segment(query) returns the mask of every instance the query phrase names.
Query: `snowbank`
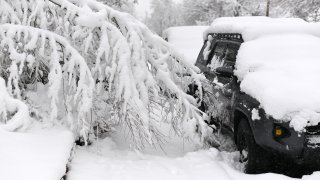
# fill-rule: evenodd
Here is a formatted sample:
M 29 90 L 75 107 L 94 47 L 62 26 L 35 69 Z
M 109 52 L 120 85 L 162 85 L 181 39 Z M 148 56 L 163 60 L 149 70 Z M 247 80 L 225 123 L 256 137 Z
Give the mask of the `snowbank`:
M 24 133 L 10 132 L 4 131 L 0 129 L 0 142 L 1 146 L 0 151 L 0 180 L 59 180 L 65 174 L 68 161 L 73 144 L 73 134 L 67 130 L 58 128 L 44 129 L 36 127 Z
M 274 19 L 262 17 L 252 18 L 247 17 L 243 18 L 221 18 L 213 22 L 212 27 L 207 30 L 206 33 L 218 32 L 231 33 L 238 33 L 242 34 L 245 42 L 242 44 L 238 53 L 235 73 L 241 82 L 241 90 L 255 98 L 261 103 L 261 107 L 270 115 L 277 119 L 285 121 L 291 121 L 290 124 L 298 131 L 302 131 L 306 126 L 317 125 L 320 121 L 320 83 L 318 83 L 320 75 L 320 57 L 319 53 L 320 45 L 320 24 L 315 24 L 307 23 L 299 19 Z
M 163 34 L 163 38 L 168 40 L 169 43 L 173 45 L 173 47 L 181 53 L 185 55 L 185 56 L 188 61 L 189 62 L 193 64 L 195 63 L 200 50 L 203 44 L 203 32 L 209 27 L 207 26 L 181 26 L 179 27 L 172 27 L 165 30 Z

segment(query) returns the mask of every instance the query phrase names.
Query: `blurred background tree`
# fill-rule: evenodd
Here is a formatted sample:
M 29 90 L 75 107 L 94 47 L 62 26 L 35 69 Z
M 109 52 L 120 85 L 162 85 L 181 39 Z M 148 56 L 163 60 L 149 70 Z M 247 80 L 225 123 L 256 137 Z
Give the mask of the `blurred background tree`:
M 221 17 L 244 16 L 259 16 L 282 17 L 291 17 L 300 18 L 310 22 L 316 22 L 320 21 L 320 0 L 184 0 L 180 1 L 168 0 L 151 0 L 151 13 L 146 18 L 147 25 L 154 31 L 160 35 L 166 28 L 174 26 L 187 25 L 210 25 L 215 18 Z
M 101 0 L 99 1 L 115 9 L 122 11 L 127 12 L 133 15 L 135 14 L 134 5 L 138 3 L 138 0 Z

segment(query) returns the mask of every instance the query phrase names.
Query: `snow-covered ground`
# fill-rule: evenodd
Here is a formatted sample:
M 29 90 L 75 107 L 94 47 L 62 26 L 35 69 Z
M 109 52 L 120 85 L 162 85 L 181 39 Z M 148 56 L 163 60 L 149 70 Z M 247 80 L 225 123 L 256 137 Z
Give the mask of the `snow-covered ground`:
M 272 173 L 257 175 L 248 175 L 243 173 L 243 166 L 239 161 L 239 156 L 238 152 L 233 150 L 229 152 L 225 151 L 221 152 L 214 148 L 206 149 L 200 149 L 190 142 L 171 135 L 167 139 L 167 143 L 163 145 L 164 152 L 160 148 L 155 149 L 151 147 L 147 147 L 143 152 L 131 150 L 124 140 L 122 134 L 114 134 L 94 142 L 90 147 L 77 147 L 75 151 L 67 178 L 69 180 L 124 180 L 190 180 L 207 179 L 230 180 L 291 180 L 295 179 L 286 176 Z M 320 172 L 316 172 L 310 176 L 304 176 L 302 180 L 315 180 L 320 178 Z
M 223 151 L 221 152 L 214 148 L 208 149 L 201 149 L 190 142 L 171 135 L 167 138 L 168 142 L 163 145 L 164 152 L 158 148 L 147 147 L 144 152 L 135 151 L 130 149 L 123 139 L 123 134 L 114 134 L 94 142 L 91 146 L 85 147 L 76 147 L 75 152 L 69 165 L 68 180 L 132 180 L 158 180 L 184 180 L 207 179 L 230 180 L 292 180 L 294 179 L 283 175 L 274 174 L 248 175 L 243 173 L 243 165 L 238 162 L 239 156 L 236 151 L 227 152 Z M 42 126 L 37 125 L 25 132 L 14 132 L 0 131 L 0 143 L 2 147 L 0 150 L 0 180 L 59 180 L 64 175 L 73 143 L 73 138 L 71 133 L 67 130 L 63 128 L 45 128 Z M 318 180 L 320 177 L 320 172 L 316 172 L 312 175 L 303 177 L 302 180 Z
M 171 157 L 164 155 L 152 155 L 148 153 L 143 153 L 120 148 L 111 138 L 106 138 L 94 143 L 93 146 L 87 147 L 77 147 L 74 158 L 73 158 L 70 170 L 67 177 L 70 180 L 106 180 L 104 179 L 113 180 L 158 180 L 190 180 L 207 179 L 230 180 L 292 180 L 294 179 L 283 175 L 275 174 L 247 175 L 242 172 L 243 166 L 238 161 L 238 152 L 220 152 L 216 149 L 213 148 L 205 150 L 201 150 L 193 152 L 189 152 L 176 157 Z M 320 172 L 315 172 L 312 176 L 304 176 L 302 180 L 315 180 L 320 178 Z
M 193 64 L 195 63 L 198 55 L 202 46 L 203 46 L 203 35 L 204 31 L 208 29 L 208 26 L 180 26 L 176 27 L 172 27 L 165 30 L 163 34 L 163 38 L 168 40 L 169 43 L 173 45 L 174 48 L 184 55 L 189 62 Z
M 0 129 L 0 142 L 1 146 L 0 151 L 0 180 L 60 180 L 66 171 L 66 165 L 70 156 L 71 150 L 73 146 L 73 136 L 71 132 L 63 128 L 45 128 L 38 125 L 24 132 L 8 132 Z
M 219 153 L 217 149 L 201 150 L 184 154 L 175 153 L 176 156 L 157 155 L 148 153 L 143 153 L 121 148 L 110 138 L 106 138 L 97 142 L 96 142 L 90 147 L 81 147 L 77 148 L 67 178 L 70 180 L 103 180 L 107 179 L 111 180 L 115 179 L 128 180 L 139 180 L 147 179 L 160 180 L 185 180 L 210 178 L 216 176 L 222 179 L 231 179 L 228 174 L 235 174 L 238 172 L 232 168 L 232 166 L 241 169 L 241 165 L 239 163 L 235 163 L 238 157 L 236 153 Z

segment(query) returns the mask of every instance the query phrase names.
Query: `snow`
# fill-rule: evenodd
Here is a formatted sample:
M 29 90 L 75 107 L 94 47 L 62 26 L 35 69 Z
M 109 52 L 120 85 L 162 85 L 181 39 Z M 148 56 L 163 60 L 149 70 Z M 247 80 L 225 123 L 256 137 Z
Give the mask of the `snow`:
M 201 48 L 203 44 L 203 40 L 202 35 L 204 31 L 209 27 L 207 26 L 180 26 L 176 27 L 171 27 L 165 30 L 163 34 L 163 38 L 168 40 L 169 43 L 173 45 L 173 47 L 185 56 L 190 63 L 195 64 L 198 55 Z
M 75 20 L 77 20 L 77 24 L 79 24 L 79 25 L 91 28 L 93 28 L 101 26 L 102 22 L 104 21 L 104 17 L 105 17 L 107 12 L 104 10 L 97 12 L 97 13 L 90 12 L 91 10 L 88 7 L 87 10 L 91 13 L 85 14 L 80 14 L 80 16 Z
M 169 179 L 176 180 L 183 179 L 187 180 L 192 179 L 196 179 L 200 177 L 207 178 L 211 176 L 216 169 L 216 175 L 222 179 L 230 179 L 224 169 L 220 167 L 218 159 L 223 159 L 222 155 L 216 149 L 204 150 L 188 153 L 182 157 L 171 157 L 147 154 L 137 151 L 123 150 L 119 149 L 115 143 L 109 138 L 96 142 L 91 147 L 85 148 L 77 148 L 74 158 L 71 164 L 70 172 L 68 174 L 67 178 L 71 180 L 82 180 L 89 179 L 93 180 L 114 179 L 129 179 L 133 180 L 137 179 L 141 180 L 146 179 L 151 179 L 158 180 Z
M 238 33 L 242 35 L 244 41 L 248 41 L 259 38 L 259 37 L 269 35 L 276 34 L 299 33 L 304 33 L 311 34 L 316 36 L 320 36 L 319 27 L 320 29 L 320 23 L 308 23 L 302 19 L 296 18 L 280 18 L 258 17 L 224 17 L 214 20 L 210 27 L 205 31 L 203 38 L 207 39 L 209 33 Z
M 0 130 L 0 142 L 1 146 L 0 151 L 0 180 L 60 180 L 66 171 L 66 167 L 73 145 L 73 136 L 71 132 L 63 128 L 57 127 L 46 128 L 41 125 L 37 125 L 33 124 L 33 128 L 25 132 L 9 132 Z
M 25 53 L 20 54 L 15 49 L 15 44 L 13 39 L 17 36 L 21 36 L 21 34 L 25 34 L 25 41 L 30 40 L 28 44 L 28 50 L 36 50 L 36 43 L 38 39 L 42 38 L 42 43 L 46 44 L 46 39 L 48 39 L 50 46 L 51 54 L 49 62 L 50 73 L 49 74 L 49 82 L 50 86 L 48 95 L 51 99 L 52 110 L 51 113 L 51 120 L 55 120 L 58 114 L 56 105 L 62 96 L 58 96 L 61 89 L 63 74 L 68 77 L 69 81 L 67 88 L 71 93 L 72 90 L 73 102 L 68 102 L 70 112 L 73 105 L 77 108 L 78 117 L 75 121 L 81 123 L 81 133 L 86 133 L 85 131 L 87 124 L 85 116 L 90 110 L 92 103 L 92 99 L 94 88 L 94 81 L 86 61 L 81 55 L 70 43 L 67 39 L 50 31 L 28 26 L 8 24 L 2 24 L 0 30 L 1 47 L 6 45 L 9 47 L 10 57 L 12 61 L 10 68 L 10 75 L 8 81 L 8 90 L 10 95 L 14 91 L 13 95 L 15 95 L 20 99 L 20 88 L 18 83 L 19 77 L 17 64 L 24 65 L 24 61 L 26 57 Z M 64 46 L 64 55 L 70 59 L 66 62 L 64 66 L 68 71 L 62 70 L 59 60 L 63 60 L 59 52 L 60 50 L 57 46 L 57 44 Z M 78 77 L 73 75 L 79 75 L 79 80 Z M 46 45 L 41 45 L 39 46 L 43 47 Z M 37 61 L 41 61 L 38 58 Z M 75 86 L 72 84 L 78 84 Z
M 150 116 L 154 110 L 153 105 L 157 103 L 174 104 L 175 108 L 170 109 L 172 114 L 177 114 L 172 111 L 182 111 L 183 113 L 177 115 L 183 116 L 182 120 L 176 130 L 183 131 L 181 124 L 192 119 L 198 122 L 194 123 L 193 134 L 198 134 L 200 139 L 204 139 L 205 132 L 203 119 L 198 113 L 195 99 L 184 92 L 190 82 L 194 82 L 200 86 L 200 80 L 202 77 L 199 73 L 199 69 L 187 62 L 180 53 L 171 48 L 171 45 L 153 33 L 143 24 L 135 19 L 131 15 L 117 11 L 94 0 L 85 0 L 81 1 L 71 0 L 61 2 L 54 0 L 57 4 L 61 4 L 63 8 L 66 8 L 66 17 L 73 18 L 78 25 L 71 28 L 72 40 L 76 45 L 84 40 L 85 44 L 78 48 L 80 52 L 89 51 L 88 65 L 95 64 L 95 67 L 90 67 L 93 75 L 95 79 L 99 78 L 100 82 L 96 87 L 108 87 L 109 95 L 108 105 L 109 101 L 119 113 L 109 113 L 115 123 L 121 122 L 129 126 L 136 142 L 150 142 L 152 134 L 157 127 L 153 125 L 152 119 Z M 177 71 L 181 74 L 187 73 L 191 75 L 187 83 L 181 80 L 182 77 L 177 77 Z M 164 97 L 164 92 L 174 95 L 165 97 L 175 97 L 175 101 L 163 101 L 160 99 Z M 97 33 L 103 36 L 97 40 L 96 37 Z M 91 55 L 93 55 L 96 62 L 92 62 Z M 84 122 L 91 125 L 95 123 L 95 119 L 91 123 Z M 137 146 L 142 143 L 133 143 Z M 99 44 L 98 50 L 96 44 Z M 144 137 L 142 141 L 140 137 Z
M 30 122 L 29 111 L 27 105 L 21 101 L 17 99 L 12 98 L 8 93 L 5 85 L 5 81 L 4 79 L 0 77 L 0 103 L 1 101 L 0 110 L 0 130 L 14 131 L 17 130 L 26 128 L 29 124 Z M 6 119 L 11 116 L 9 115 L 12 114 L 12 116 L 10 119 Z
M 317 83 L 320 76 L 320 59 L 319 55 L 320 43 L 320 28 L 319 24 L 307 23 L 299 19 L 275 19 L 259 17 L 255 18 L 244 17 L 246 18 L 222 18 L 214 21 L 211 28 L 206 32 L 242 33 L 245 42 L 241 46 L 237 58 L 235 74 L 241 82 L 240 87 L 242 91 L 257 99 L 266 113 L 278 120 L 289 122 L 292 127 L 298 131 L 303 131 L 306 126 L 317 125 L 320 121 L 320 84 Z
M 259 116 L 259 111 L 258 110 L 254 108 L 254 110 L 253 108 L 251 112 L 252 114 L 252 120 L 258 120 L 262 117 Z
M 230 180 L 295 180 L 292 178 L 282 175 L 270 173 L 257 175 L 250 175 L 243 173 L 243 166 L 239 161 L 239 152 L 228 152 L 224 151 L 220 152 L 214 148 L 182 153 L 182 151 L 174 156 L 170 156 L 145 152 L 135 151 L 124 148 L 119 145 L 115 139 L 109 137 L 104 139 L 99 140 L 89 147 L 77 147 L 67 177 L 68 180 L 106 180 L 116 180 L 120 179 L 125 180 L 147 180 L 151 179 L 156 180 L 186 180 L 207 179 Z M 301 179 L 306 180 L 314 180 L 320 178 L 320 172 L 315 172 L 314 174 L 305 176 Z M 169 144 L 178 150 L 178 146 Z
M 308 137 L 307 141 L 308 139 L 308 144 L 310 147 L 310 144 L 312 148 L 312 146 L 318 148 L 319 148 L 319 145 L 318 145 L 320 142 L 320 136 L 310 136 L 312 137 Z

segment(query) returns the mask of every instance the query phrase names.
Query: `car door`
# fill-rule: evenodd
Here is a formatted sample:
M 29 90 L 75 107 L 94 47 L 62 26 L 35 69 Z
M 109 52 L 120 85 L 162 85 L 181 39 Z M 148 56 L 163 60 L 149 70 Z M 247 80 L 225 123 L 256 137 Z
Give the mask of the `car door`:
M 215 121 L 214 124 L 219 124 L 228 127 L 232 128 L 233 126 L 231 123 L 231 103 L 232 103 L 237 81 L 235 76 L 226 76 L 218 73 L 219 68 L 229 69 L 232 71 L 234 70 L 236 57 L 238 50 L 240 46 L 240 43 L 226 40 L 217 40 L 211 47 L 211 51 L 206 64 L 206 70 L 205 74 L 208 80 L 205 86 L 205 90 L 204 101 L 206 102 L 208 114 L 212 115 L 212 121 Z

